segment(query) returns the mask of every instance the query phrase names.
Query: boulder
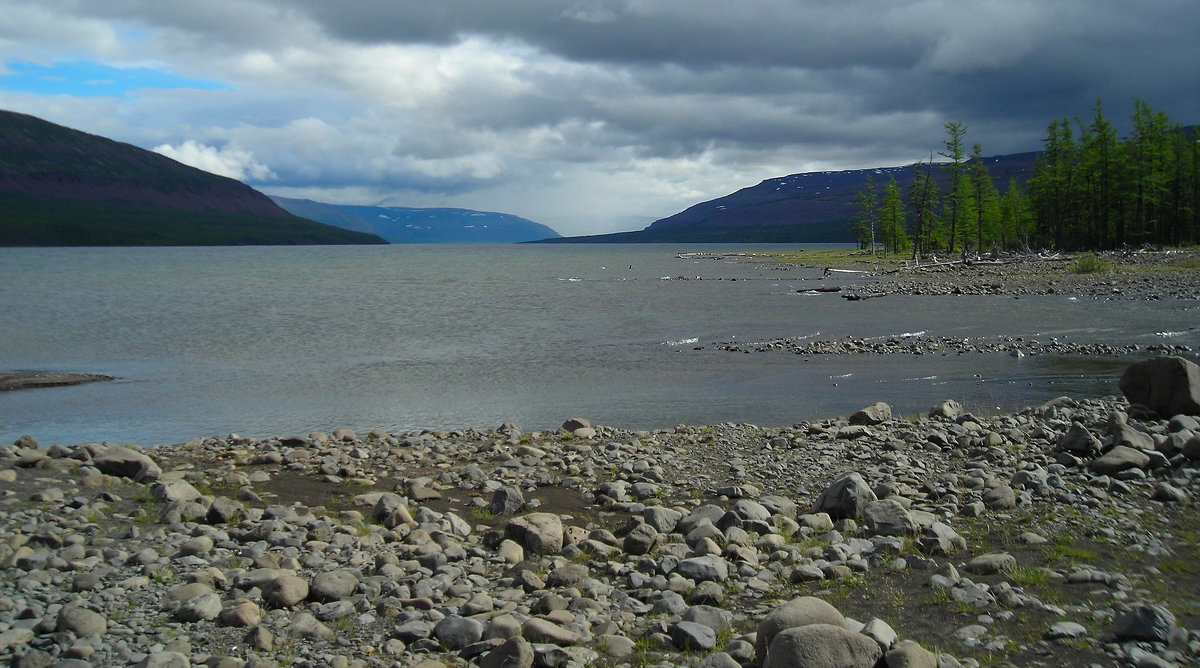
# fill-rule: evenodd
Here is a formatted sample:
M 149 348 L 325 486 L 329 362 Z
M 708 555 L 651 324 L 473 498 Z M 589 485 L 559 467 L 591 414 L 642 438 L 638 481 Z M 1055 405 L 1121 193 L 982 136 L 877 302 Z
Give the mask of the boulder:
M 826 513 L 833 519 L 857 518 L 861 516 L 867 504 L 878 499 L 859 473 L 855 472 L 850 472 L 842 475 L 821 492 L 816 501 L 813 509 L 814 513 Z
M 1107 475 L 1133 468 L 1145 468 L 1150 462 L 1150 456 L 1139 450 L 1125 446 L 1116 446 L 1100 457 L 1091 462 L 1091 469 L 1098 474 Z
M 318 573 L 313 579 L 310 588 L 311 599 L 321 602 L 339 601 L 350 597 L 356 591 L 359 580 L 358 575 L 352 571 L 343 569 Z
M 1015 492 L 1011 486 L 1007 485 L 1001 485 L 986 491 L 982 498 L 983 503 L 989 508 L 994 509 L 1005 509 L 1014 507 L 1017 501 Z
M 286 638 L 295 639 L 326 640 L 334 636 L 333 631 L 323 624 L 308 612 L 298 612 L 291 620 L 286 627 L 279 632 Z
M 488 508 L 493 515 L 502 516 L 509 516 L 514 514 L 521 510 L 525 505 L 525 501 L 521 492 L 518 488 L 511 486 L 505 486 L 495 491 Z
M 675 572 L 682 576 L 700 582 L 707 581 L 724 582 L 728 577 L 728 563 L 719 555 L 706 555 L 682 560 L 677 566 Z
M 557 515 L 550 513 L 531 513 L 531 514 L 511 519 L 505 526 L 504 533 L 506 538 L 512 539 L 524 547 L 526 551 L 542 554 L 557 554 L 563 549 L 564 541 L 564 534 L 561 520 Z
M 309 584 L 301 578 L 294 575 L 286 574 L 277 577 L 266 583 L 262 588 L 262 597 L 269 605 L 280 608 L 289 608 L 301 602 L 307 598 L 309 591 Z
M 711 628 L 718 633 L 722 631 L 732 629 L 734 618 L 734 614 L 721 608 L 701 604 L 689 607 L 682 615 L 682 620 L 702 624 Z
M 219 615 L 220 621 L 227 626 L 238 627 L 257 627 L 262 619 L 262 613 L 258 606 L 252 601 L 242 599 L 235 602 L 221 611 Z
M 898 637 L 894 629 L 884 621 L 878 618 L 873 618 L 864 625 L 860 633 L 876 641 L 882 652 L 887 652 L 892 646 L 896 644 Z
M 157 480 L 163 474 L 161 469 L 149 456 L 125 447 L 113 447 L 93 458 L 92 465 L 105 474 L 130 478 L 139 482 L 148 482 Z
M 682 514 L 679 511 L 661 506 L 650 506 L 645 509 L 643 513 L 643 518 L 647 524 L 651 526 L 656 530 L 663 533 L 669 533 L 674 530 L 682 518 Z
M 458 651 L 478 641 L 483 637 L 484 627 L 483 623 L 475 619 L 456 615 L 448 615 L 437 623 L 434 627 L 432 633 L 447 649 L 454 651 Z
M 963 408 L 959 402 L 952 400 L 947 400 L 942 402 L 930 409 L 928 416 L 932 418 L 941 418 L 951 420 L 957 419 L 963 412 Z
M 520 637 L 511 637 L 482 657 L 480 661 L 480 668 L 531 668 L 534 662 L 534 652 L 529 642 Z
M 1078 422 L 1074 422 L 1069 430 L 1059 439 L 1055 450 L 1083 456 L 1090 456 L 1100 452 L 1103 443 L 1082 424 Z
M 842 626 L 818 623 L 784 630 L 775 635 L 771 641 L 763 668 L 873 668 L 884 655 L 876 641 L 862 634 L 851 632 Z
M 622 546 L 625 552 L 632 555 L 643 555 L 652 551 L 660 543 L 660 534 L 654 527 L 647 523 L 637 524 L 623 539 Z
M 1110 418 L 1109 427 L 1110 443 L 1115 446 L 1124 446 L 1144 450 L 1155 450 L 1155 445 L 1153 438 L 1148 434 L 1128 424 L 1124 414 L 1115 411 Z
M 858 411 L 849 418 L 850 425 L 862 425 L 866 426 L 877 425 L 892 419 L 892 412 L 890 406 L 884 402 L 879 402 Z
M 889 650 L 885 656 L 885 662 L 888 668 L 939 668 L 938 656 L 932 652 L 920 646 L 917 642 L 910 640 L 905 640 L 899 642 Z
M 185 602 L 176 612 L 176 617 L 182 621 L 191 622 L 203 621 L 216 619 L 221 612 L 222 606 L 220 596 L 213 591 L 193 598 Z
M 417 525 L 411 514 L 403 497 L 393 493 L 385 493 L 380 496 L 373 509 L 371 517 L 388 529 L 392 529 L 402 525 L 413 527 Z
M 1175 615 L 1165 606 L 1140 603 L 1131 606 L 1129 610 L 1117 614 L 1114 619 L 1114 634 L 1118 641 L 1131 640 L 1141 640 L 1153 642 L 1167 642 L 1176 623 Z
M 676 648 L 686 651 L 698 650 L 703 651 L 708 651 L 714 648 L 716 644 L 716 632 L 710 627 L 696 622 L 680 621 L 670 627 L 670 636 Z
M 867 529 L 871 534 L 890 536 L 902 536 L 911 535 L 917 532 L 918 528 L 917 524 L 908 511 L 901 503 L 894 499 L 869 502 L 864 509 L 864 516 Z
M 966 541 L 954 529 L 942 522 L 935 522 L 923 531 L 923 535 L 918 540 L 919 547 L 935 555 L 948 555 L 966 549 Z
M 107 633 L 107 623 L 106 618 L 98 613 L 79 606 L 65 606 L 59 612 L 56 623 L 56 631 L 70 631 L 78 637 L 88 636 L 93 634 L 102 636 Z
M 564 431 L 572 433 L 579 429 L 586 429 L 591 428 L 591 424 L 587 419 L 575 417 L 567 419 L 563 424 L 562 428 Z
M 209 507 L 204 520 L 209 524 L 237 523 L 245 516 L 245 509 L 239 502 L 224 496 L 217 496 Z
M 1200 435 L 1195 435 L 1185 442 L 1181 448 L 1181 452 L 1188 460 L 1195 461 L 1200 460 Z
M 1180 414 L 1191 415 L 1200 415 L 1200 366 L 1182 357 L 1165 356 L 1149 359 L 1133 364 L 1126 369 L 1119 380 L 1119 387 L 1131 404 L 1140 404 L 1167 418 Z
M 152 485 L 150 490 L 153 497 L 159 503 L 169 503 L 193 501 L 198 499 L 203 495 L 185 480 L 174 480 L 167 482 L 157 482 Z
M 580 640 L 579 635 L 575 632 L 557 625 L 547 620 L 535 617 L 531 617 L 522 624 L 522 633 L 525 639 L 532 643 L 547 643 L 562 646 L 576 645 Z
M 1017 564 L 1016 558 L 1010 554 L 1001 552 L 980 555 L 969 560 L 964 567 L 967 572 L 982 575 L 991 575 L 1011 571 L 1016 568 Z
M 809 596 L 805 596 L 788 601 L 766 615 L 758 624 L 755 642 L 755 651 L 756 661 L 761 665 L 767 656 L 770 645 L 776 635 L 786 629 L 815 624 L 824 624 L 845 627 L 845 618 L 836 608 L 823 599 Z M 874 646 L 874 642 L 867 639 Z

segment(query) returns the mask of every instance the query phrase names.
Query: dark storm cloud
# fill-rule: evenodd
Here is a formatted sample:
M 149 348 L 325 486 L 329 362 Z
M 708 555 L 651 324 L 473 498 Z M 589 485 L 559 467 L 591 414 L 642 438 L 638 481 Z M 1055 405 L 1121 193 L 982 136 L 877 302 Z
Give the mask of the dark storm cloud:
M 762 0 L 747 3 L 707 0 L 368 0 L 208 0 L 202 3 L 149 0 L 0 0 L 0 67 L 28 58 L 50 67 L 61 60 L 90 59 L 107 65 L 161 68 L 181 77 L 229 84 L 221 91 L 143 91 L 135 98 L 72 104 L 72 99 L 6 95 L 0 77 L 0 103 L 129 141 L 236 167 L 263 165 L 277 191 L 358 201 L 407 198 L 410 205 L 458 205 L 511 211 L 558 226 L 563 232 L 610 231 L 614 221 L 662 216 L 768 177 L 806 170 L 886 166 L 913 162 L 940 148 L 946 121 L 962 121 L 987 154 L 1036 150 L 1051 119 L 1090 115 L 1097 98 L 1121 128 L 1139 97 L 1184 124 L 1200 121 L 1200 2 L 1193 0 Z

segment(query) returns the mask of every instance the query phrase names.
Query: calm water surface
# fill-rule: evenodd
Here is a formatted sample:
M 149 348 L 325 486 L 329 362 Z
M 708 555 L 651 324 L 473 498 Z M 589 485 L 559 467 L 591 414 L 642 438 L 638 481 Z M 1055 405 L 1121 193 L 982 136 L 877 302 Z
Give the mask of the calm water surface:
M 1009 409 L 1061 395 L 1111 395 L 1124 360 L 976 355 L 828 358 L 718 352 L 714 343 L 796 336 L 876 336 L 920 332 L 933 336 L 975 337 L 1001 334 L 1091 342 L 1200 345 L 1195 303 L 1072 300 L 1067 297 L 894 297 L 851 303 L 832 295 L 808 296 L 796 292 L 822 283 L 819 270 L 780 270 L 754 263 L 675 258 L 683 250 L 722 250 L 712 246 L 451 246 L 192 248 L 0 249 L 0 369 L 110 373 L 117 382 L 0 393 L 0 442 L 28 433 L 46 444 L 108 440 L 153 445 L 233 432 L 260 438 L 350 427 L 358 430 L 489 427 L 511 420 L 526 430 L 554 428 L 571 415 L 622 427 L 647 428 L 732 421 L 774 425 L 845 414 L 881 399 L 903 414 L 922 411 L 944 398 L 956 398 L 974 410 Z

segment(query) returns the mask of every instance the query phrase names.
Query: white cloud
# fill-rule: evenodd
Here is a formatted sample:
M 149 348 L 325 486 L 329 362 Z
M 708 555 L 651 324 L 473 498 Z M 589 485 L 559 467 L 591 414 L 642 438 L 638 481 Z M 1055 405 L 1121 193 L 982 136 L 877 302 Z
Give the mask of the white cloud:
M 193 140 L 188 140 L 177 146 L 164 144 L 154 147 L 153 151 L 187 165 L 215 174 L 239 180 L 260 183 L 277 178 L 267 166 L 255 160 L 252 153 L 235 146 L 227 146 L 219 148 L 202 144 Z

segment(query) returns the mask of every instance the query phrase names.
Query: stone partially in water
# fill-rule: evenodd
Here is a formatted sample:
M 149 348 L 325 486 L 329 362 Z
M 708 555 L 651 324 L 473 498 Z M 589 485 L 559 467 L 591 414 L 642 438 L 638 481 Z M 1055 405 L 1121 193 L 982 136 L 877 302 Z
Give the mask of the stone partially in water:
M 1130 403 L 1144 405 L 1166 419 L 1179 414 L 1200 415 L 1200 366 L 1182 357 L 1165 356 L 1142 361 L 1129 366 L 1120 377 L 1119 387 Z

